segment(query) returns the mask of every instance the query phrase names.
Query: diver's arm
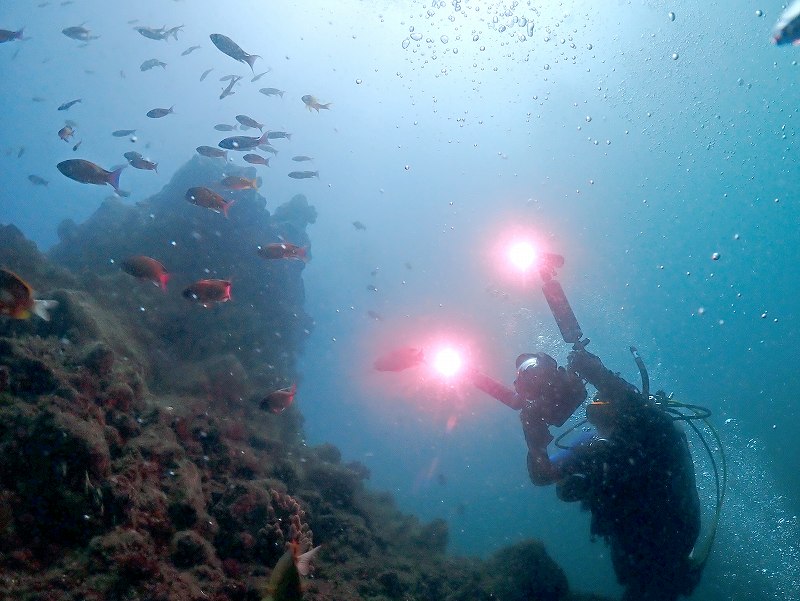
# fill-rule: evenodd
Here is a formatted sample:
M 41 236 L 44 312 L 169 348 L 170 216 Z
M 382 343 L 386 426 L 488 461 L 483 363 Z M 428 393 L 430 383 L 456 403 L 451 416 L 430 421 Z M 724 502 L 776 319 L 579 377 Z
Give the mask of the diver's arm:
M 595 387 L 603 400 L 611 401 L 639 395 L 637 389 L 621 377 L 605 367 L 599 357 L 587 351 L 583 348 L 571 351 L 568 358 L 568 369 L 575 372 L 583 379 L 587 381 Z
M 523 430 L 528 448 L 527 462 L 529 477 L 534 485 L 541 486 L 552 484 L 560 479 L 561 475 L 555 464 L 552 463 L 547 452 L 547 446 L 553 439 L 546 423 L 538 413 L 533 404 L 529 403 L 522 410 L 520 414 Z
M 470 375 L 471 379 L 474 386 L 513 409 L 518 410 L 522 408 L 525 401 L 519 394 L 490 377 L 476 370 L 471 370 Z

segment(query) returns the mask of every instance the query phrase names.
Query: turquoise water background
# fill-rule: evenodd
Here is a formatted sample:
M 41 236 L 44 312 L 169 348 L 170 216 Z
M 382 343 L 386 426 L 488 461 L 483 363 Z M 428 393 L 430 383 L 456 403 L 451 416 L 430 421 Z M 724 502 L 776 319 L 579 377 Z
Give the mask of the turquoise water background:
M 125 169 L 121 181 L 134 203 L 159 190 L 200 144 L 213 145 L 224 136 L 212 128 L 242 112 L 292 135 L 261 175 L 270 209 L 302 191 L 320 214 L 310 231 L 314 254 L 304 273 L 308 311 L 317 322 L 301 365 L 303 377 L 297 399 L 310 444 L 330 441 L 372 470 L 371 486 L 392 491 L 401 507 L 426 519 L 447 518 L 453 553 L 485 555 L 521 538 L 541 537 L 575 588 L 613 594 L 618 591 L 603 543 L 588 542 L 588 516 L 528 482 L 519 420 L 509 409 L 459 383 L 445 385 L 422 373 L 378 374 L 370 368 L 375 355 L 393 346 L 453 340 L 468 349 L 476 366 L 510 384 L 518 352 L 543 350 L 562 360 L 567 354 L 535 282 L 521 283 L 506 273 L 496 251 L 510 233 L 530 233 L 542 247 L 567 257 L 560 277 L 595 354 L 634 383 L 639 375 L 627 349 L 636 344 L 650 369 L 651 385 L 712 409 L 730 464 L 729 494 L 711 561 L 695 599 L 788 599 L 800 588 L 800 493 L 796 362 L 799 312 L 798 87 L 800 49 L 770 45 L 770 30 L 782 7 L 778 2 L 451 2 L 261 2 L 196 0 L 126 3 L 75 0 L 70 4 L 13 2 L 0 7 L 0 28 L 25 30 L 26 40 L 0 45 L 4 90 L 0 119 L 0 223 L 14 223 L 45 250 L 56 241 L 61 219 L 86 219 L 111 191 L 66 180 L 54 167 L 61 159 L 84 158 L 109 168 L 133 148 L 159 163 L 158 173 Z M 255 83 L 249 68 L 220 53 L 208 40 L 214 31 L 228 35 L 249 52 L 261 55 L 254 73 L 272 69 Z M 138 35 L 133 26 L 184 25 L 178 41 L 153 41 Z M 314 156 L 320 180 L 287 179 L 298 154 Z M 697 447 L 698 478 L 709 519 L 713 480 Z M 61 29 L 82 23 L 99 37 L 85 44 L 62 35 Z M 66 117 L 77 122 L 78 152 L 56 136 Z M 246 75 L 234 96 L 220 100 L 221 75 Z M 308 112 L 300 98 L 307 93 L 332 104 L 331 111 Z M 149 109 L 175 105 L 175 114 L 156 121 L 144 116 Z M 138 65 L 153 57 L 168 65 L 142 73 Z M 264 85 L 287 90 L 283 98 L 258 94 Z M 109 133 L 137 128 L 136 143 Z M 64 113 L 55 108 L 77 97 L 84 100 Z M 30 173 L 49 180 L 47 188 L 31 185 Z M 180 53 L 194 43 L 203 47 L 186 57 Z

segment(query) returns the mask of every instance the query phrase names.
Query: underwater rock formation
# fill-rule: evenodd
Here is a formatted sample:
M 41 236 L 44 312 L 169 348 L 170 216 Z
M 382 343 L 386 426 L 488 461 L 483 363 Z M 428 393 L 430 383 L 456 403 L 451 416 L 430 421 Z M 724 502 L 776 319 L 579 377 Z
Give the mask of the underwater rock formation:
M 247 601 L 261 599 L 267 580 L 289 541 L 297 541 L 304 550 L 322 543 L 313 577 L 305 580 L 305 601 L 440 599 L 447 601 L 494 599 L 573 600 L 565 578 L 538 542 L 522 543 L 487 560 L 447 557 L 447 524 L 439 519 L 427 524 L 398 511 L 390 495 L 371 491 L 364 485 L 370 471 L 358 463 L 344 463 L 334 445 L 305 446 L 298 407 L 276 414 L 259 410 L 258 396 L 298 378 L 294 365 L 312 322 L 303 310 L 302 261 L 265 262 L 255 252 L 256 245 L 280 239 L 308 245 L 305 227 L 315 219 L 314 209 L 299 195 L 270 214 L 256 192 L 241 193 L 228 218 L 185 202 L 185 188 L 220 179 L 216 163 L 195 157 L 161 193 L 135 207 L 110 199 L 84 224 L 62 224 L 60 244 L 45 257 L 12 226 L 0 226 L 0 264 L 24 276 L 38 292 L 37 297 L 59 300 L 51 321 L 0 319 L 0 556 L 0 589 L 7 598 L 62 600 L 114 600 L 118 599 Z M 186 300 L 179 291 L 195 279 L 233 276 L 233 301 L 207 309 Z M 133 253 L 154 256 L 164 263 L 172 276 L 166 293 L 119 270 L 118 261 Z
M 304 290 L 300 275 L 305 263 L 296 260 L 268 261 L 257 255 L 258 246 L 285 240 L 305 247 L 310 243 L 305 228 L 316 220 L 316 210 L 299 194 L 270 214 L 266 199 L 255 190 L 234 191 L 224 195 L 232 204 L 227 216 L 187 202 L 187 190 L 198 185 L 212 187 L 226 175 L 254 176 L 253 169 L 237 169 L 218 160 L 196 156 L 179 170 L 161 192 L 133 206 L 111 196 L 84 224 L 64 223 L 59 227 L 60 242 L 48 253 L 51 260 L 77 274 L 82 286 L 92 290 L 97 302 L 126 315 L 135 336 L 149 350 L 145 365 L 151 383 L 171 390 L 188 386 L 195 394 L 229 384 L 218 377 L 226 371 L 219 363 L 206 363 L 223 355 L 236 357 L 246 371 L 247 381 L 233 397 L 245 396 L 247 392 L 284 386 L 296 376 L 293 361 L 312 328 L 312 320 L 303 310 Z M 162 262 L 170 277 L 164 294 L 149 282 L 138 280 L 120 270 L 121 260 L 134 255 L 144 255 Z M 231 280 L 231 302 L 205 308 L 184 298 L 181 293 L 187 286 L 201 279 Z

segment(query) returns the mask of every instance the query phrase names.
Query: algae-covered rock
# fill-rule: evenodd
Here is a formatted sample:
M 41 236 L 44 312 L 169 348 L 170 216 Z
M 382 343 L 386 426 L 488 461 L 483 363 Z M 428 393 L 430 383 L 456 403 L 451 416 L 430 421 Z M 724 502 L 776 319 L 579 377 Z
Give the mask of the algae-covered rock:
M 45 257 L 12 226 L 0 227 L 0 265 L 16 271 L 60 305 L 50 320 L 0 320 L 0 555 L 0 590 L 12 598 L 60 601 L 115 599 L 249 601 L 261 598 L 269 576 L 290 542 L 304 550 L 321 543 L 314 578 L 305 582 L 305 601 L 365 601 L 526 599 L 567 601 L 569 593 L 564 575 L 537 542 L 521 543 L 488 560 L 447 557 L 448 524 L 441 519 L 426 523 L 397 509 L 391 495 L 366 488 L 369 470 L 357 462 L 345 463 L 334 445 L 306 446 L 301 409 L 295 404 L 277 416 L 257 409 L 264 393 L 301 381 L 295 367 L 313 322 L 305 312 L 302 261 L 265 261 L 256 252 L 258 245 L 283 239 L 308 247 L 306 227 L 317 219 L 316 211 L 301 194 L 273 210 L 256 191 L 235 192 L 229 219 L 183 200 L 187 188 L 217 182 L 225 174 L 252 176 L 254 171 L 195 156 L 156 196 L 133 205 L 111 198 L 85 223 L 66 222 L 58 229 L 62 241 Z M 180 292 L 197 279 L 232 277 L 232 300 L 209 308 L 187 301 Z M 166 291 L 121 271 L 119 261 L 136 253 L 162 260 L 170 275 Z
M 489 587 L 499 599 L 507 601 L 562 601 L 568 593 L 568 584 L 564 572 L 548 555 L 542 543 L 530 540 L 522 542 L 501 550 L 488 561 L 486 571 L 489 575 Z

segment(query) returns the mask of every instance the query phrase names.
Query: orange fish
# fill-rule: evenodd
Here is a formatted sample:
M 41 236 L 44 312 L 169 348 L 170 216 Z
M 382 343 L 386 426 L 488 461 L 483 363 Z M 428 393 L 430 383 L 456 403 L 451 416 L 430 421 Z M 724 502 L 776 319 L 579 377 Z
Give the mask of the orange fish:
M 292 384 L 292 386 L 276 390 L 267 395 L 260 403 L 260 409 L 267 411 L 267 410 L 277 414 L 282 412 L 292 404 L 297 388 L 296 384 Z
M 262 258 L 269 259 L 297 259 L 308 263 L 307 252 L 307 247 L 303 247 L 287 242 L 280 243 L 271 243 L 258 247 L 258 253 Z
M 132 256 L 125 259 L 121 262 L 121 267 L 123 271 L 137 278 L 148 280 L 152 282 L 163 290 L 166 290 L 166 286 L 169 276 L 163 264 L 152 258 L 145 256 Z
M 51 300 L 40 300 L 34 299 L 31 287 L 17 275 L 4 269 L 0 269 L 0 315 L 6 316 L 17 319 L 28 319 L 33 313 L 46 321 L 50 319 L 48 311 L 58 305 L 57 301 Z
M 398 372 L 421 364 L 424 360 L 423 350 L 412 347 L 402 347 L 389 352 L 376 359 L 373 365 L 374 369 L 381 371 L 393 371 Z
M 220 182 L 222 185 L 231 190 L 257 190 L 261 183 L 261 177 L 255 177 L 252 179 L 248 179 L 245 177 L 240 177 L 236 175 L 229 175 Z
M 234 204 L 234 200 L 227 201 L 217 193 L 205 187 L 194 187 L 187 190 L 185 197 L 191 203 L 201 207 L 209 209 L 217 213 L 223 213 L 227 219 L 230 206 Z
M 318 113 L 320 109 L 329 109 L 332 103 L 327 103 L 323 104 L 318 101 L 314 96 L 310 95 L 305 95 L 300 98 L 304 103 L 309 111 L 309 112 L 314 108 Z
M 301 601 L 303 596 L 301 585 L 300 576 L 307 576 L 310 570 L 310 562 L 320 549 L 319 545 L 303 554 L 299 554 L 299 543 L 292 541 L 283 556 L 279 559 L 272 572 L 266 590 L 266 595 L 262 601 Z
M 231 280 L 206 279 L 198 281 L 186 288 L 182 294 L 185 298 L 192 300 L 200 304 L 204 307 L 208 307 L 213 303 L 221 303 L 231 300 Z

